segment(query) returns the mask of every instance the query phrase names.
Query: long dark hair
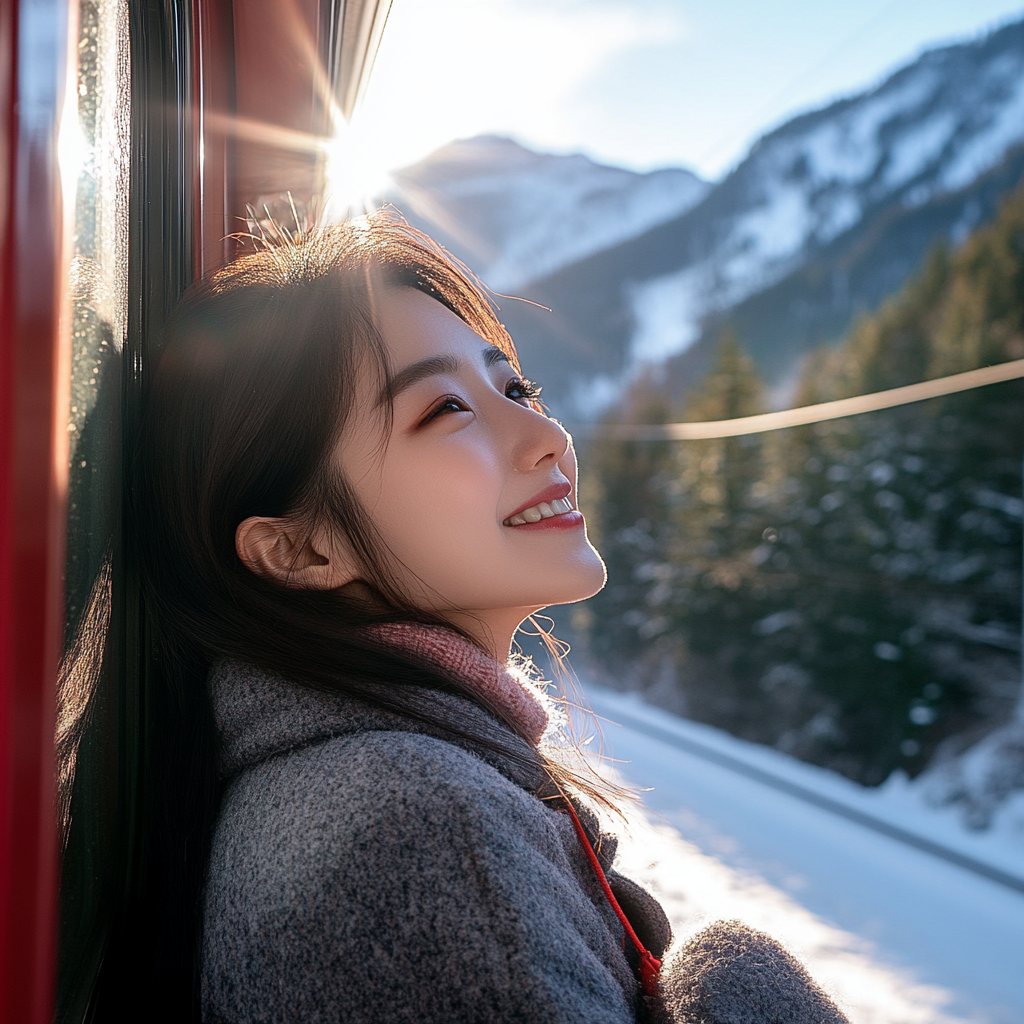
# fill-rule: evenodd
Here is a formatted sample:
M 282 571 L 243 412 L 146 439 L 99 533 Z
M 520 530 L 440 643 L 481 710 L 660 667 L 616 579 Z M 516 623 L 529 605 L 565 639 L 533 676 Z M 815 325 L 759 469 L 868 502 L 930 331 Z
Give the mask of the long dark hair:
M 135 834 L 141 867 L 125 918 L 116 929 L 111 954 L 147 993 L 145 1014 L 198 1020 L 200 904 L 206 861 L 220 794 L 216 771 L 217 736 L 205 678 L 218 658 L 238 658 L 315 688 L 344 693 L 378 707 L 410 715 L 444 735 L 471 742 L 532 770 L 540 767 L 547 796 L 571 786 L 602 798 L 600 784 L 550 759 L 516 736 L 474 735 L 407 698 L 411 686 L 446 691 L 468 699 L 517 732 L 507 713 L 467 687 L 368 642 L 367 626 L 383 621 L 443 622 L 412 605 L 395 582 L 390 554 L 347 483 L 329 461 L 359 386 L 388 387 L 387 351 L 375 325 L 374 305 L 391 286 L 414 287 L 442 303 L 519 368 L 514 345 L 483 290 L 461 264 L 395 214 L 386 210 L 344 225 L 311 230 L 246 256 L 190 287 L 168 327 L 151 385 L 134 469 L 129 542 L 141 570 L 154 656 L 149 721 L 157 723 L 147 744 Z M 310 531 L 323 522 L 343 532 L 365 566 L 367 592 L 301 590 L 255 574 L 243 565 L 235 551 L 235 528 L 248 516 L 297 517 Z

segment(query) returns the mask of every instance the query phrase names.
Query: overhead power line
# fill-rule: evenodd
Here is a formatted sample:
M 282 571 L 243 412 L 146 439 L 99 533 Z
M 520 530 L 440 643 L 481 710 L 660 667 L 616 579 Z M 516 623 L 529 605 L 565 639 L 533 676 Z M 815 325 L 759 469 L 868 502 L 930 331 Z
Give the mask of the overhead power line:
M 655 440 L 696 440 L 738 436 L 815 423 L 904 405 L 992 384 L 1024 377 L 1024 359 L 1012 361 L 914 384 L 859 396 L 781 411 L 724 420 L 647 425 L 611 424 L 590 428 L 584 433 L 587 437 L 615 440 L 650 441 Z

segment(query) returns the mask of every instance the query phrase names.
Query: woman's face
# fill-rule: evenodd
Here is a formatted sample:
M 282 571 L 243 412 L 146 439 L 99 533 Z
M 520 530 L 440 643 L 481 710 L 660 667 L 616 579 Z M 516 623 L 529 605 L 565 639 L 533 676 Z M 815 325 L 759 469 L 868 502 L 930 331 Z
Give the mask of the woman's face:
M 599 591 L 606 577 L 603 562 L 588 540 L 583 516 L 576 510 L 576 461 L 569 438 L 557 423 L 529 407 L 530 392 L 499 350 L 487 343 L 442 304 L 411 288 L 389 289 L 380 303 L 378 324 L 389 355 L 393 380 L 393 425 L 383 448 L 386 403 L 375 387 L 363 387 L 333 457 L 393 555 L 403 589 L 419 607 L 439 612 L 502 654 L 521 620 L 544 606 L 581 600 Z M 341 568 L 344 554 L 327 554 Z

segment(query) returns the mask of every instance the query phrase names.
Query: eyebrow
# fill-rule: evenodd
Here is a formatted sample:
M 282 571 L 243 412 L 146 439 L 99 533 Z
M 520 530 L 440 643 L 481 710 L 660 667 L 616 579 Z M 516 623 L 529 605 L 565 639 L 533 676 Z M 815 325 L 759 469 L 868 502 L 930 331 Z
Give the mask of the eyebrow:
M 455 357 L 446 355 L 430 357 L 411 364 L 396 373 L 386 384 L 378 398 L 378 406 L 382 406 L 395 399 L 403 392 L 421 381 L 434 376 L 449 374 L 453 375 L 458 373 L 462 366 L 461 361 Z M 488 345 L 483 352 L 484 363 L 488 368 L 499 362 L 509 362 L 507 355 L 498 348 Z

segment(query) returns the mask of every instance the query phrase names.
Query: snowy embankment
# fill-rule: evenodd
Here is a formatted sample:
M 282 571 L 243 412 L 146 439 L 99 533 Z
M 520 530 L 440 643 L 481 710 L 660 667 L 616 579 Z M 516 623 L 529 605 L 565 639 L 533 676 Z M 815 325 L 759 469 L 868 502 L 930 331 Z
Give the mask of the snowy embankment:
M 643 811 L 636 810 L 620 851 L 621 869 L 656 892 L 671 917 L 677 937 L 691 934 L 711 919 L 737 917 L 774 935 L 805 960 L 816 979 L 838 1000 L 855 1024 L 1010 1024 L 1024 1019 L 1024 891 L 1024 834 L 1018 809 L 1009 808 L 994 831 L 982 834 L 965 833 L 954 813 L 929 808 L 914 785 L 898 777 L 879 790 L 867 791 L 833 774 L 646 705 L 635 697 L 587 687 L 589 703 L 602 721 L 604 754 L 620 761 L 616 768 L 626 784 L 646 790 Z

